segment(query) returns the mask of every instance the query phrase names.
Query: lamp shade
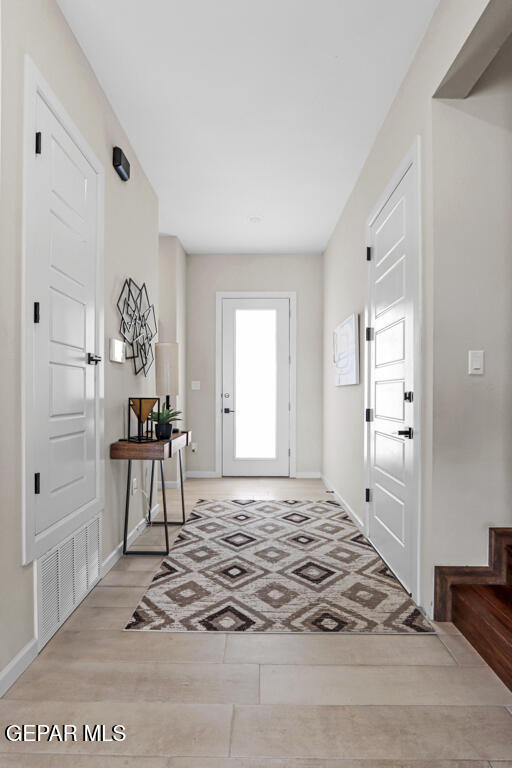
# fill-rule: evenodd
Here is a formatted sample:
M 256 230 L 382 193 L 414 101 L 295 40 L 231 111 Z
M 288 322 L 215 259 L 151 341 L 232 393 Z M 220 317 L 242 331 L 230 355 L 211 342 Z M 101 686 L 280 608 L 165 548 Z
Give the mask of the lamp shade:
M 175 396 L 179 395 L 179 347 L 178 343 L 172 342 L 159 342 L 155 344 L 156 384 L 156 391 L 158 395 L 170 395 Z

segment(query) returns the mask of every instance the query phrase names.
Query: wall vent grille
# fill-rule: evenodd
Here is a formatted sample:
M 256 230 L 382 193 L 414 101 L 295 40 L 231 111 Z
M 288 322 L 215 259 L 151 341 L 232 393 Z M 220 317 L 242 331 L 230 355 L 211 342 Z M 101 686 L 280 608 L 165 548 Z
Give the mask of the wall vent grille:
M 100 574 L 100 517 L 96 517 L 90 522 L 80 528 L 71 536 L 37 560 L 38 598 L 39 650 L 43 647 L 97 582 Z

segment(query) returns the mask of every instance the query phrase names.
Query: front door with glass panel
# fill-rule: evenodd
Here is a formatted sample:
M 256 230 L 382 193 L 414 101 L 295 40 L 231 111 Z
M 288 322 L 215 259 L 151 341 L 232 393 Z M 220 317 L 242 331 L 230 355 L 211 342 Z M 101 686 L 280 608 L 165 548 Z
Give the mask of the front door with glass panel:
M 290 390 L 290 304 L 288 298 L 229 298 L 222 301 L 222 337 L 223 373 L 222 390 L 223 476 L 289 476 Z

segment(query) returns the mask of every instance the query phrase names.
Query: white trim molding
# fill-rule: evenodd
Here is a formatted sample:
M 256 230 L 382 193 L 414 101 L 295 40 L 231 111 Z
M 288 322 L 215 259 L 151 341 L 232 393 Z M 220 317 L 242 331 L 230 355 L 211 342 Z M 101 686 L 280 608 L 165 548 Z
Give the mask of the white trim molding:
M 215 473 L 208 475 L 202 474 L 198 476 L 222 477 L 222 412 L 221 408 L 222 392 L 222 299 L 288 299 L 290 303 L 290 336 L 289 343 L 290 365 L 290 381 L 289 385 L 290 409 L 289 446 L 290 450 L 289 465 L 289 477 L 296 478 L 296 373 L 297 343 L 296 339 L 297 317 L 297 301 L 296 292 L 284 292 L 262 291 L 251 292 L 243 291 L 217 291 L 216 296 L 216 365 L 215 388 L 215 406 L 216 410 L 215 427 Z M 187 473 L 188 477 L 195 476 Z
M 294 477 L 296 478 L 294 479 L 322 479 L 322 475 L 320 471 L 312 471 L 308 472 L 296 472 Z
M 101 579 L 110 571 L 123 555 L 123 543 L 122 540 L 101 563 Z M 128 546 L 131 545 L 148 525 L 146 519 L 142 518 L 133 528 L 129 533 L 127 539 Z M 160 504 L 155 504 L 152 509 L 151 514 L 152 519 L 158 515 L 160 510 Z
M 320 476 L 328 492 L 333 494 L 335 499 L 343 508 L 358 528 L 366 535 L 366 527 L 364 522 L 354 511 L 348 503 L 338 492 L 324 475 Z
M 0 672 L 0 697 L 4 695 L 17 679 L 27 668 L 36 657 L 38 652 L 38 644 L 37 640 L 34 636 L 14 657 Z
M 185 475 L 187 479 L 202 478 L 219 478 L 222 476 L 216 471 L 190 470 L 188 470 Z

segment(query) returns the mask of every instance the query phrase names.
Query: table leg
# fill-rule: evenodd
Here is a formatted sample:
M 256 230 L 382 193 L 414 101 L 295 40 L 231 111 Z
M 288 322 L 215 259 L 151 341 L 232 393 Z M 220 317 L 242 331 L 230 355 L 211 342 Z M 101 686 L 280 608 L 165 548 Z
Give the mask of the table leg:
M 158 520 L 152 521 L 151 525 L 179 526 L 183 525 L 185 522 L 185 513 L 184 490 L 183 471 L 182 467 L 181 450 L 178 452 L 179 456 L 180 479 L 182 510 L 182 521 L 168 521 L 167 518 L 166 504 L 165 483 L 163 473 L 163 461 L 160 461 L 161 468 L 162 488 L 162 497 L 164 509 L 164 520 L 162 521 Z
M 185 524 L 186 520 L 185 515 L 185 511 L 184 488 L 183 472 L 182 457 L 182 452 L 181 448 L 178 452 L 179 456 L 179 463 L 180 483 L 181 493 L 182 515 L 182 523 Z
M 167 514 L 165 492 L 165 485 L 163 471 L 163 462 L 160 462 L 161 466 L 161 471 L 163 491 L 164 513 L 164 522 L 160 524 L 165 525 L 165 540 L 166 546 L 165 550 L 128 550 L 128 545 L 127 541 L 128 537 L 129 510 L 130 504 L 132 460 L 128 460 L 127 483 L 125 509 L 124 534 L 123 543 L 123 555 L 151 556 L 165 556 L 169 554 L 169 542 L 167 524 Z M 154 477 L 154 460 L 152 463 L 152 486 Z M 149 519 L 151 514 L 152 492 L 150 492 L 150 506 Z
M 127 554 L 127 547 L 128 527 L 129 517 L 131 476 L 132 462 L 131 460 L 128 461 L 127 476 L 127 486 L 126 490 L 125 511 L 124 531 L 123 546 L 123 554 Z
M 164 520 L 165 539 L 166 543 L 167 555 L 169 552 L 169 547 L 168 524 L 167 512 L 166 499 L 166 495 L 165 482 L 163 461 L 160 461 L 161 478 L 162 490 L 163 506 Z
M 153 459 L 151 463 L 152 464 L 151 473 L 150 490 L 149 505 L 149 509 L 147 519 L 148 524 L 151 524 L 152 505 L 153 497 L 154 478 L 155 462 Z

